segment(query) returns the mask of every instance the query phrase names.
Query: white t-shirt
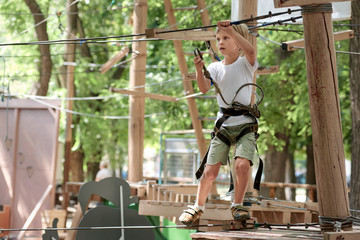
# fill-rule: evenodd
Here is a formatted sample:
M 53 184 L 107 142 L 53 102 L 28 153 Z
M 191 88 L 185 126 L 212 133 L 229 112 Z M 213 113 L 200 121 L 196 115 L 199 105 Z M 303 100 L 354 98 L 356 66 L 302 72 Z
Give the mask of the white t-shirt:
M 112 177 L 112 175 L 113 175 L 111 170 L 107 168 L 104 168 L 100 169 L 96 175 L 96 179 L 100 179 L 101 180 L 108 177 Z
M 234 63 L 229 65 L 225 65 L 221 62 L 214 62 L 210 64 L 207 68 L 212 78 L 219 86 L 221 90 L 223 96 L 227 103 L 231 104 L 234 97 L 239 88 L 244 84 L 253 82 L 253 77 L 254 73 L 258 67 L 258 63 L 256 59 L 254 66 L 252 66 L 245 57 L 239 57 Z M 250 85 L 242 88 L 236 96 L 235 101 L 245 105 L 250 105 L 251 100 L 252 86 Z M 252 118 L 248 116 L 240 115 L 242 116 L 232 116 L 227 119 L 223 124 L 223 126 L 233 126 L 253 122 Z M 220 94 L 217 94 L 217 100 L 219 107 L 224 108 L 231 108 L 231 106 L 227 105 L 221 98 Z M 219 111 L 217 114 L 217 121 L 222 115 Z

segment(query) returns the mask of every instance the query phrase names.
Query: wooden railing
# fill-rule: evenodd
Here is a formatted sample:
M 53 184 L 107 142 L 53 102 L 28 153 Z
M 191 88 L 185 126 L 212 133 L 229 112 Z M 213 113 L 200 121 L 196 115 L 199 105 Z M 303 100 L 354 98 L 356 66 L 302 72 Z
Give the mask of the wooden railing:
M 289 183 L 273 182 L 263 182 L 262 184 L 261 182 L 261 187 L 265 187 L 269 188 L 269 197 L 271 198 L 275 198 L 276 190 L 279 188 L 286 188 L 286 187 L 295 189 L 300 188 L 308 190 L 309 200 L 313 202 L 315 201 L 316 197 L 316 185 L 306 184 Z

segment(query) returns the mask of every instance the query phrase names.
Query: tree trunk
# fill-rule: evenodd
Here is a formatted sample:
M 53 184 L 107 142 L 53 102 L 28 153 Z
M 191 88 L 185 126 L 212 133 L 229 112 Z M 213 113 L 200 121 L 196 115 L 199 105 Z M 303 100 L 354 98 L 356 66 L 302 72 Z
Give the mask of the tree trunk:
M 288 158 L 289 154 L 288 153 L 288 149 L 289 139 L 287 135 L 282 133 L 277 133 L 276 136 L 278 138 L 285 141 L 285 145 L 282 150 L 278 151 L 275 146 L 270 145 L 269 147 L 268 145 L 268 150 L 265 154 L 265 182 L 279 182 L 283 183 L 285 182 L 286 162 Z M 276 194 L 276 198 L 283 199 L 285 199 L 285 193 L 284 189 L 277 189 Z
M 39 66 L 40 78 L 38 82 L 34 84 L 32 92 L 36 95 L 46 96 L 48 89 L 49 82 L 51 75 L 52 68 L 52 64 L 50 50 L 50 45 L 44 44 L 39 45 L 40 56 L 41 55 Z M 43 21 L 44 17 L 39 6 L 35 0 L 24 0 L 33 15 L 35 24 L 37 24 Z M 34 28 L 39 41 L 47 41 L 49 40 L 47 32 L 47 22 L 45 21 Z
M 52 65 L 50 51 L 50 45 L 46 44 L 39 44 L 40 56 L 41 54 L 39 66 L 40 78 L 37 83 L 34 84 L 32 92 L 36 95 L 46 96 L 49 86 L 49 82 L 51 75 Z M 38 24 L 35 28 L 36 35 L 39 41 L 48 41 L 49 39 L 47 32 L 47 24 L 39 6 L 35 0 L 24 0 L 24 1 L 30 10 L 33 15 L 35 24 Z M 42 20 L 45 22 L 39 24 Z
M 83 182 L 84 180 L 83 162 L 84 156 L 84 151 L 83 153 L 82 149 L 80 149 L 73 152 L 71 152 L 71 162 L 72 164 L 70 165 L 71 175 L 71 181 L 76 182 Z
M 81 44 L 78 46 L 80 50 L 81 55 L 86 58 L 88 58 L 89 62 L 93 62 L 92 56 L 90 51 L 90 47 L 89 49 L 88 44 L 84 43 L 85 44 Z M 77 22 L 77 30 L 79 34 L 80 38 L 86 38 L 86 37 L 82 22 L 79 16 L 78 15 Z
M 360 55 L 356 55 L 352 54 L 350 57 L 350 86 L 351 102 L 352 124 L 352 143 L 351 164 L 350 203 L 350 208 L 360 210 L 360 184 L 358 178 L 360 171 L 360 105 L 360 67 L 359 69 L 360 61 Z M 360 21 L 360 1 L 352 1 L 351 4 L 352 13 L 352 17 L 351 24 L 355 24 L 352 28 L 355 33 L 360 33 L 360 26 L 359 28 Z M 360 41 L 359 37 L 354 37 L 350 42 L 350 52 L 358 52 L 360 45 Z M 360 213 L 356 212 L 351 212 L 352 215 L 356 216 L 360 216 Z

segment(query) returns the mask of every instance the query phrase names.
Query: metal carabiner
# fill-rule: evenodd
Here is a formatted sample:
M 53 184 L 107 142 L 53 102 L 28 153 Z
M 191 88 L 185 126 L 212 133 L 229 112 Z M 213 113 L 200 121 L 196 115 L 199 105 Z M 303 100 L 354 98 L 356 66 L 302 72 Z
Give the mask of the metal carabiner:
M 199 56 L 201 59 L 202 61 L 203 59 L 200 49 L 199 51 L 199 48 L 195 47 L 194 49 L 194 53 L 195 57 Z

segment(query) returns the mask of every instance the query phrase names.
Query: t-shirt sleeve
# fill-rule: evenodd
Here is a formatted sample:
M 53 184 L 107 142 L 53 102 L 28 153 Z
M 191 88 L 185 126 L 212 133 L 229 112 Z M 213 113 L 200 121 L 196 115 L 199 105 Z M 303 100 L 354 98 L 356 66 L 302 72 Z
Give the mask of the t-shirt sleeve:
M 254 65 L 250 65 L 252 64 L 246 59 L 248 58 L 244 57 L 244 61 L 247 68 L 253 73 L 256 71 L 259 66 L 259 64 L 257 60 L 256 58 L 255 61 Z
M 218 72 L 216 66 L 216 64 L 214 63 L 210 63 L 208 67 L 207 68 L 208 72 L 209 71 L 211 78 L 212 76 L 213 81 L 218 82 L 217 77 L 218 79 Z

